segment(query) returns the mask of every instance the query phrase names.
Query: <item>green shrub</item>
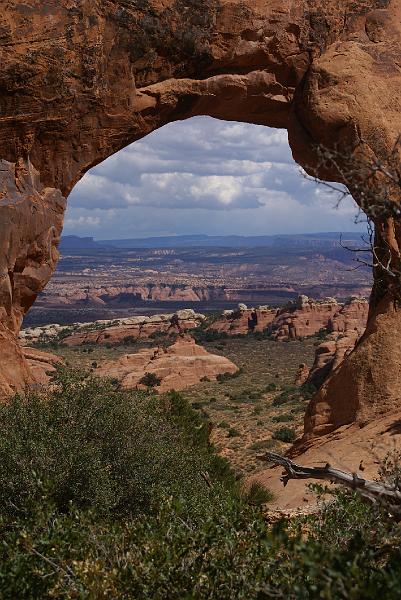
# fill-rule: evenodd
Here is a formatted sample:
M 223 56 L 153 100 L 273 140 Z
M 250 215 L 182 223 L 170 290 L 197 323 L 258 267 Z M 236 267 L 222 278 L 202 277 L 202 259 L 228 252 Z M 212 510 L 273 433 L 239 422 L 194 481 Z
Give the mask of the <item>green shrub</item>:
M 329 493 L 330 501 L 316 514 L 270 524 L 260 506 L 271 499 L 270 492 L 256 484 L 240 496 L 232 469 L 209 446 L 206 424 L 176 392 L 161 399 L 150 393 L 120 392 L 109 382 L 63 372 L 58 375 L 53 393 L 14 398 L 9 404 L 0 406 L 0 600 L 95 599 L 182 600 L 267 600 L 271 597 L 292 600 L 376 600 L 392 600 L 400 596 L 401 564 L 401 529 L 384 509 L 364 503 L 357 495 L 339 490 L 333 492 L 314 485 L 321 498 Z M 394 482 L 399 459 L 395 456 L 383 462 L 383 479 Z
M 215 330 L 207 329 L 202 328 L 204 327 L 200 327 L 193 330 L 192 334 L 197 343 L 217 342 L 218 341 L 225 340 L 230 336 L 225 332 L 220 332 Z
M 237 378 L 241 375 L 243 371 L 242 369 L 238 369 L 236 372 L 232 373 L 226 372 L 228 373 L 219 374 L 217 377 L 217 381 L 220 383 L 224 383 L 233 379 Z
M 155 373 L 151 373 L 147 372 L 139 381 L 139 384 L 143 385 L 149 388 L 153 388 L 159 386 L 161 382 L 161 380 Z
M 272 406 L 275 407 L 279 407 L 291 401 L 292 397 L 286 392 L 284 392 L 274 398 L 272 402 Z
M 294 441 L 296 437 L 296 433 L 294 429 L 287 427 L 281 427 L 273 432 L 272 438 L 276 440 L 281 441 L 286 443 L 290 443 Z
M 295 418 L 293 414 L 285 413 L 286 414 L 277 415 L 272 417 L 272 421 L 278 423 L 292 422 Z
M 4 514 L 25 514 L 27 508 L 41 502 L 44 493 L 57 510 L 67 513 L 71 505 L 105 515 L 135 514 L 149 511 L 166 495 L 193 498 L 195 511 L 204 501 L 208 493 L 200 474 L 202 470 L 211 468 L 210 452 L 207 446 L 208 433 L 198 429 L 197 424 L 204 421 L 195 417 L 189 405 L 178 395 L 167 409 L 156 396 L 141 392 L 122 393 L 109 382 L 94 378 L 83 378 L 77 374 L 64 372 L 59 375 L 52 393 L 44 396 L 32 395 L 26 398 L 16 397 L 7 405 L 0 405 L 0 505 Z M 203 451 L 193 452 L 194 444 Z
M 230 428 L 228 432 L 228 437 L 232 438 L 233 437 L 237 437 L 241 435 L 239 431 L 238 430 L 234 428 Z
M 274 498 L 273 493 L 264 486 L 258 481 L 253 481 L 249 487 L 243 493 L 243 498 L 249 505 L 254 506 L 259 506 L 271 502 Z
M 159 331 L 155 331 L 150 334 L 149 338 L 155 340 L 162 339 L 168 336 L 167 332 Z

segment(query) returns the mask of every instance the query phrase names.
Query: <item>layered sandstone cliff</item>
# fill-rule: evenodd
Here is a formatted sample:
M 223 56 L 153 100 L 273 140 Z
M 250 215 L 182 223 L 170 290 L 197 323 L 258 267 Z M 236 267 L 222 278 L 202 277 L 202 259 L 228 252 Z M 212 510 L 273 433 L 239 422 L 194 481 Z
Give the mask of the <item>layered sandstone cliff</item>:
M 355 298 L 347 303 L 333 316 L 328 325 L 328 329 L 329 333 L 316 350 L 315 361 L 305 382 L 314 385 L 317 389 L 321 387 L 331 374 L 341 365 L 344 360 L 353 350 L 365 331 L 368 318 L 369 306 L 367 301 Z
M 267 306 L 260 306 L 256 308 L 249 308 L 243 304 L 239 304 L 237 310 L 227 310 L 209 326 L 209 330 L 230 335 L 244 335 L 250 332 L 262 332 L 270 326 L 276 317 L 277 309 L 271 308 Z
M 210 330 L 231 335 L 245 335 L 251 332 L 264 332 L 271 335 L 273 340 L 282 341 L 313 336 L 322 331 L 323 336 L 329 333 L 342 333 L 354 330 L 358 331 L 358 337 L 362 335 L 366 327 L 369 309 L 369 303 L 364 298 L 353 298 L 343 304 L 331 298 L 321 301 L 316 301 L 301 294 L 296 301 L 292 301 L 279 310 L 265 306 L 250 308 L 243 304 L 239 304 L 237 310 L 227 310 L 209 326 Z
M 88 307 L 95 306 L 132 306 L 139 300 L 152 302 L 156 301 L 161 302 L 165 301 L 174 302 L 205 302 L 220 299 L 225 299 L 224 288 L 214 287 L 177 284 L 161 284 L 157 283 L 151 284 L 142 283 L 134 285 L 119 285 L 95 287 L 88 290 L 82 290 L 78 289 L 66 294 L 57 293 L 40 298 L 39 305 L 45 307 L 73 306 L 78 308 L 82 306 Z

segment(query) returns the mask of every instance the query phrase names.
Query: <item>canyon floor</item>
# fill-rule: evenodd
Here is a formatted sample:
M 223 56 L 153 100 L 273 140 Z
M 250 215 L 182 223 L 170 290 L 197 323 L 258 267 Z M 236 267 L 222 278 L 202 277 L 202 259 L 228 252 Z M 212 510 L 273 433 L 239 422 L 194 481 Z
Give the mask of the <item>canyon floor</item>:
M 285 342 L 276 342 L 269 339 L 259 339 L 256 334 L 240 337 L 231 337 L 214 341 L 201 341 L 202 346 L 211 353 L 226 357 L 239 367 L 239 374 L 216 381 L 204 381 L 181 392 L 204 416 L 211 425 L 211 439 L 221 455 L 227 457 L 239 475 L 248 476 L 262 471 L 266 466 L 257 459 L 260 453 L 268 449 L 287 450 L 295 438 L 302 433 L 303 417 L 309 395 L 294 384 L 300 363 L 312 366 L 316 347 L 321 341 L 316 337 Z M 52 344 L 44 348 L 62 357 L 68 366 L 74 369 L 92 370 L 105 361 L 116 361 L 124 355 L 135 353 L 142 349 L 156 346 L 154 340 L 138 340 L 133 343 L 112 345 L 87 344 L 75 348 Z

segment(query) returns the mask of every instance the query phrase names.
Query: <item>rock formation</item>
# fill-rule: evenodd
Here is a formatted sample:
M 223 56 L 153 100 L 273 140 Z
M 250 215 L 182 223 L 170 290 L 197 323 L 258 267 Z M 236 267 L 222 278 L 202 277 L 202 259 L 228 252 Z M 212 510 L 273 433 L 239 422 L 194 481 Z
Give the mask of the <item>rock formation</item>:
M 354 350 L 355 346 L 365 331 L 368 317 L 368 304 L 365 300 L 354 298 L 344 305 L 334 316 L 330 321 L 328 325 L 328 331 L 330 332 L 316 350 L 315 360 L 306 381 L 319 389 L 332 373 L 341 365 L 345 358 Z
M 33 348 L 23 347 L 22 349 L 25 360 L 26 359 L 33 377 L 33 386 L 45 386 L 49 383 L 51 375 L 56 372 L 57 367 L 63 365 L 63 359 L 56 355 L 51 353 L 41 351 Z
M 239 304 L 237 310 L 230 310 L 224 311 L 222 315 L 209 326 L 210 330 L 231 335 L 245 335 L 250 332 L 262 332 L 271 325 L 277 313 L 277 309 L 273 309 L 266 306 L 260 306 L 256 308 L 249 308 L 243 304 Z
M 327 299 L 327 301 L 317 302 L 302 295 L 295 302 L 291 302 L 279 311 L 271 327 L 272 337 L 278 341 L 307 337 L 314 335 L 323 329 L 327 329 L 331 320 L 341 307 L 335 299 Z
M 204 377 L 213 380 L 219 375 L 227 373 L 234 374 L 239 370 L 231 361 L 224 357 L 211 354 L 202 347 L 196 344 L 194 339 L 189 336 L 181 336 L 174 344 L 167 348 L 144 349 L 137 353 L 123 356 L 117 361 L 106 361 L 94 372 L 98 375 L 119 379 L 122 388 L 127 389 L 139 388 L 146 389 L 143 379 L 147 374 L 153 374 L 160 382 L 153 388 L 160 392 L 164 392 L 174 390 L 178 391 L 199 383 Z
M 152 337 L 153 334 L 177 334 L 197 328 L 205 318 L 203 315 L 197 314 L 191 309 L 178 311 L 176 314 L 157 315 L 146 317 L 134 317 L 121 320 L 119 324 L 101 329 L 78 332 L 67 337 L 63 340 L 63 344 L 70 346 L 77 346 L 87 344 L 117 344 L 126 341 L 133 341 L 137 339 L 146 339 Z
M 135 285 L 94 287 L 88 290 L 77 290 L 63 294 L 57 293 L 41 296 L 39 306 L 47 307 L 72 306 L 76 307 L 85 306 L 120 306 L 126 304 L 131 307 L 137 300 L 150 301 L 201 302 L 219 299 L 225 299 L 224 287 L 195 286 L 180 284 L 139 284 Z
M 307 381 L 309 377 L 310 373 L 310 369 L 309 368 L 305 363 L 301 363 L 299 366 L 298 371 L 296 375 L 295 381 L 295 385 L 300 386 L 304 385 Z
M 51 324 L 45 326 L 25 329 L 20 332 L 20 340 L 25 343 L 34 343 L 41 340 L 52 341 L 59 341 L 68 346 L 78 346 L 88 344 L 114 344 L 148 338 L 155 334 L 178 334 L 199 327 L 206 318 L 203 314 L 196 313 L 191 309 L 184 309 L 171 314 L 159 314 L 151 316 L 140 316 L 109 320 L 102 320 L 89 323 L 76 323 L 71 326 L 63 326 L 56 324 Z
M 1 392 L 8 393 L 30 381 L 29 369 L 15 340 L 22 317 L 49 279 L 55 265 L 65 199 L 83 174 L 108 156 L 168 122 L 201 114 L 288 129 L 295 160 L 310 170 L 317 163 L 316 144 L 322 144 L 369 160 L 386 158 L 401 130 L 401 0 L 268 0 L 144 0 L 140 2 L 94 0 L 4 0 L 0 17 L 0 52 L 2 68 L 0 79 L 0 237 L 2 252 L 0 259 L 0 312 Z M 307 434 L 311 437 L 357 419 L 361 424 L 381 411 L 398 407 L 401 384 L 401 313 L 393 301 L 390 278 L 380 279 L 376 269 L 376 286 L 367 330 L 357 348 L 327 384 L 324 394 L 311 405 L 306 426 Z M 401 228 L 390 215 L 375 218 L 377 247 L 391 251 L 391 267 L 399 271 Z M 326 179 L 340 179 L 337 169 L 320 172 Z
M 301 294 L 296 301 L 291 301 L 281 309 L 276 309 L 265 306 L 250 308 L 243 304 L 239 304 L 237 310 L 227 310 L 209 326 L 210 330 L 231 335 L 245 335 L 251 332 L 260 332 L 267 331 L 275 341 L 283 341 L 312 336 L 325 329 L 329 333 L 344 333 L 355 329 L 359 332 L 358 337 L 364 332 L 368 316 L 369 304 L 364 298 L 353 298 L 343 305 L 332 298 L 321 301 L 316 301 Z

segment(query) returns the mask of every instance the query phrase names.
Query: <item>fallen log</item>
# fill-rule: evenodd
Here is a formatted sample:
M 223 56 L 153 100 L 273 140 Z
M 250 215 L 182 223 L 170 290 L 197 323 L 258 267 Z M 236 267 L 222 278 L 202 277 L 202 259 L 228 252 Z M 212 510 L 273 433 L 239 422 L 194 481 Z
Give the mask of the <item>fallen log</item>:
M 381 505 L 395 517 L 401 519 L 401 492 L 398 486 L 376 481 L 364 479 L 355 473 L 350 473 L 334 468 L 329 463 L 322 467 L 307 467 L 298 465 L 289 459 L 276 453 L 270 452 L 260 457 L 261 459 L 284 467 L 285 471 L 281 479 L 285 487 L 291 479 L 309 479 L 324 480 L 335 484 L 339 484 L 359 493 L 365 499 L 376 505 Z

